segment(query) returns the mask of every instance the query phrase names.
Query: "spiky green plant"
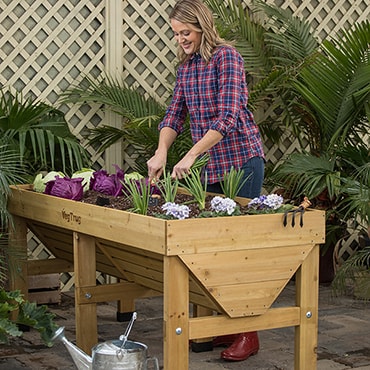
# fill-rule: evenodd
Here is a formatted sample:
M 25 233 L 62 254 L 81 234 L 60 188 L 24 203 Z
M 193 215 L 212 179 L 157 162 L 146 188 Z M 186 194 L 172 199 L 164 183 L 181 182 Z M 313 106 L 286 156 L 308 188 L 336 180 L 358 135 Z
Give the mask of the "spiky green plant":
M 133 179 L 129 179 L 123 182 L 122 183 L 124 189 L 124 193 L 128 194 L 132 201 L 134 206 L 133 209 L 129 210 L 135 213 L 146 215 L 148 209 L 151 192 L 151 186 L 146 178 L 142 178 L 137 180 Z
M 236 170 L 232 165 L 230 171 L 224 173 L 223 178 L 223 179 L 220 183 L 222 190 L 225 196 L 231 199 L 235 199 L 235 198 L 241 189 L 242 187 L 249 178 L 249 176 L 243 180 L 244 170 L 240 169 Z
M 163 171 L 163 175 L 161 179 L 157 180 L 156 184 L 162 195 L 165 202 L 171 202 L 171 203 L 175 202 L 175 200 L 177 193 L 179 184 L 179 180 L 177 179 L 172 179 L 171 176 L 170 172 L 164 169 Z
M 185 189 L 191 194 L 198 205 L 200 210 L 205 209 L 205 205 L 207 192 L 207 174 L 208 173 L 204 172 L 204 178 L 202 181 L 202 174 L 201 176 L 202 169 L 198 167 L 190 169 L 189 173 L 184 177 L 183 182 L 180 182 L 180 187 Z

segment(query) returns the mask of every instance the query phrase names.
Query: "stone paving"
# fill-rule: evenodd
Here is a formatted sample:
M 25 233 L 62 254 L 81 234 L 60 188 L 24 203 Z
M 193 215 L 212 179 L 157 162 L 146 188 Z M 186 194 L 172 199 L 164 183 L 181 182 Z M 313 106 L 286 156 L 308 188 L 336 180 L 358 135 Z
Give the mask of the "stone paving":
M 365 370 L 370 370 L 370 303 L 348 297 L 333 297 L 330 287 L 320 286 L 318 352 L 318 363 L 317 370 L 344 370 L 348 369 Z M 260 370 L 293 370 L 294 328 L 285 328 L 259 332 L 260 344 L 260 350 L 258 354 L 242 362 L 226 362 L 220 359 L 221 347 L 209 352 L 197 353 L 189 352 L 190 363 L 189 370 L 239 370 L 243 369 Z M 37 333 L 32 330 L 22 337 L 11 341 L 10 346 L 0 346 L 0 370 L 71 370 L 76 368 L 69 354 L 63 344 L 59 342 L 50 348 L 43 345 Z M 162 301 L 161 297 L 138 299 L 136 308 L 138 317 L 133 326 L 129 339 L 145 343 L 148 347 L 148 355 L 158 357 L 161 369 L 163 369 L 162 338 Z M 99 342 L 118 338 L 125 331 L 127 324 L 115 322 L 116 308 L 114 301 L 98 305 Z M 72 296 L 63 294 L 61 305 L 49 305 L 50 309 L 56 316 L 57 325 L 65 327 L 66 336 L 69 340 L 74 341 L 74 309 Z M 292 304 L 294 295 L 294 283 L 289 283 L 275 304 Z

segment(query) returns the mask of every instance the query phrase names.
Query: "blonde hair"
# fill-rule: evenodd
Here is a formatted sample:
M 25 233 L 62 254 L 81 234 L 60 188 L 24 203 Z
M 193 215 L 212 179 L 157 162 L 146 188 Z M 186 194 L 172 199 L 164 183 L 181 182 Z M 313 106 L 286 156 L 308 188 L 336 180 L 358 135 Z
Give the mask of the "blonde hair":
M 175 5 L 169 16 L 170 20 L 173 19 L 181 23 L 186 23 L 192 25 L 195 31 L 202 33 L 199 52 L 202 58 L 208 63 L 211 58 L 215 48 L 221 45 L 225 45 L 230 44 L 223 40 L 219 35 L 215 27 L 213 15 L 209 8 L 200 0 L 179 0 Z M 177 52 L 177 56 L 181 64 L 185 62 L 190 56 L 186 54 L 181 46 L 178 46 Z

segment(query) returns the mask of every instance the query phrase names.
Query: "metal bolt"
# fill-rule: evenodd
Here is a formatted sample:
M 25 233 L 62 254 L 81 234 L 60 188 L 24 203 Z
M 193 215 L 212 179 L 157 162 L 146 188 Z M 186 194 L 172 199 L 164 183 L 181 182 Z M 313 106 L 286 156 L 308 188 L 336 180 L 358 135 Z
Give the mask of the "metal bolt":
M 175 331 L 176 333 L 178 335 L 182 334 L 182 328 L 178 327 L 178 329 L 177 327 Z
M 90 293 L 86 293 L 85 296 L 86 299 L 91 299 L 92 295 Z
M 309 318 L 313 317 L 312 316 L 312 312 L 310 311 L 309 311 L 306 313 L 306 317 Z

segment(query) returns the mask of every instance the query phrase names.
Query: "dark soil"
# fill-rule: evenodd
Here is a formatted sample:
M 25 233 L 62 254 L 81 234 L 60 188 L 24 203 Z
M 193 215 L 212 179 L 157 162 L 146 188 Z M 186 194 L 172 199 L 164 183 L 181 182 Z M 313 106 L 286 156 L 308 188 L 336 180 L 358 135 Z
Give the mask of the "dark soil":
M 115 197 L 99 193 L 95 191 L 89 190 L 84 195 L 82 202 L 87 203 L 100 205 L 109 208 L 128 211 L 134 207 L 131 201 L 128 197 L 121 196 Z M 186 204 L 190 210 L 190 218 L 200 217 L 200 215 L 204 215 L 204 217 L 212 217 L 211 213 L 211 201 L 214 196 L 207 196 L 205 209 L 201 211 L 191 195 L 183 194 L 178 194 L 175 199 L 175 203 L 180 204 Z M 165 203 L 163 198 L 152 198 L 148 210 L 147 215 L 157 217 L 165 214 L 161 207 Z M 242 214 L 246 214 L 246 208 L 238 204 L 239 207 Z

